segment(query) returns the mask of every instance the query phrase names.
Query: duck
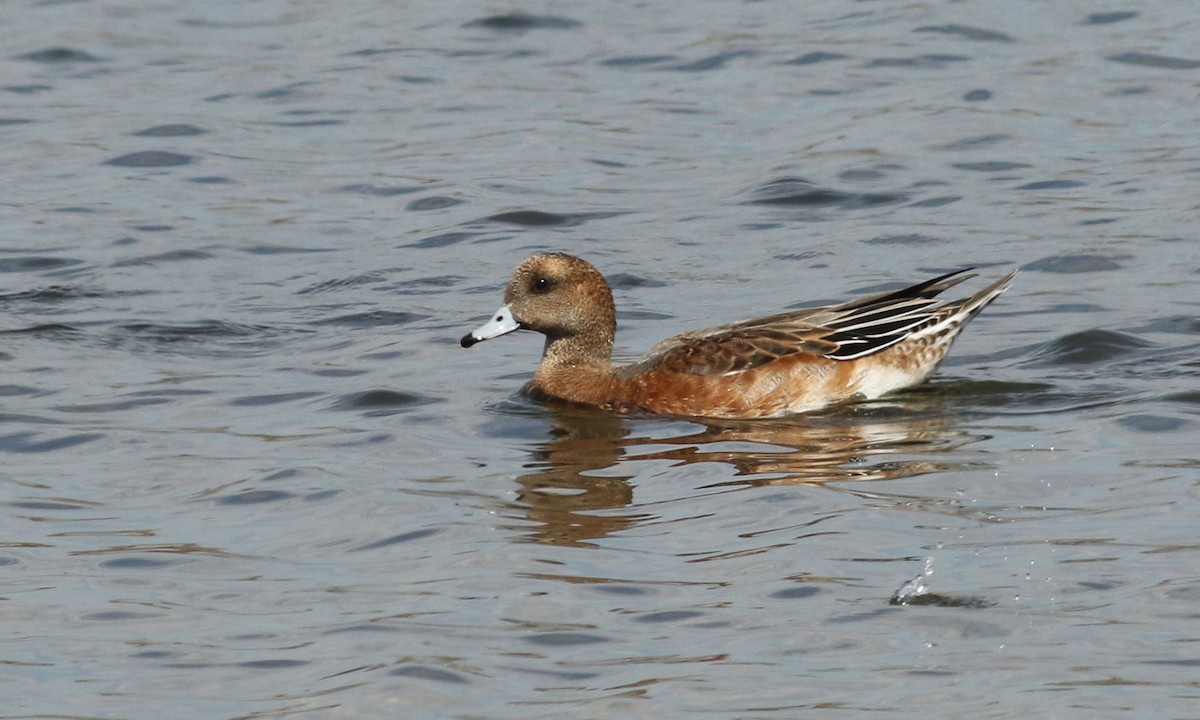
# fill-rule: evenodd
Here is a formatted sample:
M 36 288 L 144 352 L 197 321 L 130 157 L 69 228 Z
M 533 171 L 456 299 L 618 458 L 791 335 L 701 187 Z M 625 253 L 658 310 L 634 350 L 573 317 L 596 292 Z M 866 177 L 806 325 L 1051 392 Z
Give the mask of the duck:
M 1016 275 L 1015 269 L 967 298 L 941 303 L 935 296 L 973 277 L 968 266 L 899 290 L 869 295 L 843 303 L 795 310 L 678 334 L 659 343 L 634 362 L 616 366 L 611 359 L 617 324 L 612 292 L 602 273 L 587 261 L 560 251 L 529 256 L 516 267 L 506 288 L 502 306 L 486 322 L 460 339 L 463 348 L 525 329 L 546 336 L 541 362 L 521 392 L 536 401 L 573 403 L 618 412 L 728 419 L 778 418 L 817 411 L 853 401 L 873 400 L 923 383 L 934 373 L 967 323 L 1005 291 Z

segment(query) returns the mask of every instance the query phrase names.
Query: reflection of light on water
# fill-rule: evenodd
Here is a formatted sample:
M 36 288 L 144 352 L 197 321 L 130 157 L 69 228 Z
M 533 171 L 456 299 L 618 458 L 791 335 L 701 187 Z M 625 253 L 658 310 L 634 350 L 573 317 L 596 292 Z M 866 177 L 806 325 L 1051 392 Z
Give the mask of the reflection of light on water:
M 933 557 L 926 557 L 925 565 L 922 572 L 902 585 L 892 596 L 891 603 L 905 605 L 910 603 L 917 598 L 929 592 L 929 586 L 926 581 L 933 573 Z

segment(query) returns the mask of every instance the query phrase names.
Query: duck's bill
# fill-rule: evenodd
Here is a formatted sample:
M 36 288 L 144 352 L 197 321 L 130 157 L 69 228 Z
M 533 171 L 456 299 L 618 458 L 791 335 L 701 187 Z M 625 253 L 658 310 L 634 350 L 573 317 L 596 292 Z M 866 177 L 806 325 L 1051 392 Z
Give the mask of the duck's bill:
M 467 348 L 477 343 L 504 335 L 520 329 L 520 323 L 514 318 L 510 305 L 504 305 L 494 314 L 491 319 L 472 332 L 463 336 L 460 342 L 463 348 Z

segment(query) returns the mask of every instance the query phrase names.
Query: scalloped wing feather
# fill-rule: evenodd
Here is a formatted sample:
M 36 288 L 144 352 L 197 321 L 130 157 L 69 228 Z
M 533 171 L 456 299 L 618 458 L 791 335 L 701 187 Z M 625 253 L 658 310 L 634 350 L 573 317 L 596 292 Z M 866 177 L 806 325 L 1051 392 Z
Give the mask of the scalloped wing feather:
M 714 376 L 736 374 L 799 353 L 822 355 L 836 350 L 838 345 L 820 338 L 828 332 L 823 328 L 798 322 L 793 328 L 776 324 L 771 326 L 743 325 L 726 326 L 677 336 L 661 343 L 641 360 L 628 368 L 635 373 L 648 366 L 656 366 L 666 371 L 684 374 Z
M 838 360 L 852 360 L 882 351 L 918 333 L 962 314 L 968 319 L 1002 292 L 1011 276 L 1003 278 L 972 297 L 939 306 L 933 297 L 973 276 L 965 274 L 968 268 L 947 274 L 901 290 L 877 294 L 838 305 L 782 313 L 765 318 L 743 321 L 678 335 L 661 342 L 641 359 L 624 370 L 633 375 L 652 365 L 673 373 L 708 376 L 731 375 L 753 369 L 782 358 L 802 353 Z

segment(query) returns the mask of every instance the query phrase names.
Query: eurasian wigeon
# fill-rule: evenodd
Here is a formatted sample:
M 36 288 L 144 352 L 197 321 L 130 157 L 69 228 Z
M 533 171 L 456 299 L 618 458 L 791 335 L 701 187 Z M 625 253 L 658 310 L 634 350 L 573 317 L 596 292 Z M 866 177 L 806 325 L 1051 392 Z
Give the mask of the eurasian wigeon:
M 718 418 L 768 418 L 813 411 L 850 400 L 871 399 L 921 383 L 933 373 L 966 323 L 1009 287 L 1015 271 L 966 298 L 939 305 L 934 296 L 974 276 L 958 270 L 897 291 L 872 295 L 842 304 L 798 310 L 681 334 L 663 341 L 631 365 L 613 366 L 611 358 L 617 319 L 611 291 L 602 274 L 588 262 L 562 252 L 530 256 L 515 269 L 504 296 L 504 304 L 484 325 L 460 339 L 463 347 L 526 328 L 546 335 L 542 362 L 522 392 L 538 400 L 560 400 L 624 412 L 630 411 Z

